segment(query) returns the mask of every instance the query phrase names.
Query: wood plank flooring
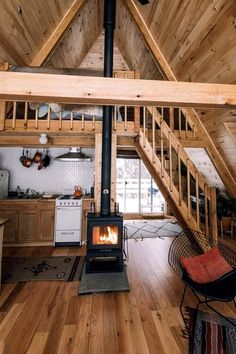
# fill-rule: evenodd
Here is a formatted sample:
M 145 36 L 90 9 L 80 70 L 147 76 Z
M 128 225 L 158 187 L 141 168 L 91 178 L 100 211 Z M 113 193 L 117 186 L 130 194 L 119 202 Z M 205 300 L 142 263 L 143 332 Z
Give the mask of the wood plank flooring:
M 179 305 L 183 287 L 180 281 L 168 266 L 167 259 L 168 249 L 171 241 L 170 237 L 163 239 L 145 239 L 141 241 L 129 240 L 129 260 L 127 268 L 131 288 L 130 292 L 109 293 L 78 296 L 79 282 L 47 281 L 3 284 L 0 296 L 0 353 L 9 354 L 38 354 L 42 353 L 49 354 L 77 354 L 111 354 L 115 353 L 124 354 L 184 354 L 188 352 L 188 340 L 182 336 L 183 323 L 179 311 Z M 5 248 L 3 253 L 8 256 L 39 255 L 78 255 L 85 254 L 85 248 L 79 248 L 27 247 L 29 248 Z M 228 315 L 235 315 L 233 307 L 220 304 L 219 307 Z M 189 306 L 194 304 L 193 295 L 189 292 L 185 304 Z

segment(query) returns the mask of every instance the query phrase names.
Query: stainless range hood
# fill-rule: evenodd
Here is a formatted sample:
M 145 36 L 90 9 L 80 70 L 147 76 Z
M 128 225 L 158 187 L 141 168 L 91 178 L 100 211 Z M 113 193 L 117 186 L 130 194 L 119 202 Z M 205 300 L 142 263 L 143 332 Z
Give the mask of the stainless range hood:
M 77 147 L 71 147 L 69 151 L 69 152 L 66 153 L 55 158 L 55 160 L 65 162 L 86 162 L 92 161 L 92 158 L 88 156 L 81 152 L 81 148 Z

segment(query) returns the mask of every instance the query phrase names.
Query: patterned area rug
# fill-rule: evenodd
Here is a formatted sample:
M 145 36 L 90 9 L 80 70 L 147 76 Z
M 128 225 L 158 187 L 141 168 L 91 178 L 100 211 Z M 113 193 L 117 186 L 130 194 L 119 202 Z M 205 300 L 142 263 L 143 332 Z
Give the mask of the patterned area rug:
M 168 219 L 160 220 L 142 220 L 144 221 L 136 220 L 129 220 L 125 221 L 124 225 L 127 230 L 127 235 L 128 239 L 135 239 L 152 238 L 156 238 L 173 237 L 178 235 L 182 230 L 177 221 L 175 221 Z
M 69 281 L 78 280 L 82 271 L 84 261 L 84 257 L 75 256 L 71 257 L 63 257 L 3 257 L 2 262 L 2 282 L 21 282 L 28 281 L 51 280 L 60 280 Z
M 189 350 L 189 354 L 232 354 L 236 353 L 236 327 L 235 327 L 219 315 L 206 313 L 199 310 L 191 310 L 191 326 L 193 334 L 190 341 Z M 236 318 L 229 318 L 232 322 L 236 324 Z

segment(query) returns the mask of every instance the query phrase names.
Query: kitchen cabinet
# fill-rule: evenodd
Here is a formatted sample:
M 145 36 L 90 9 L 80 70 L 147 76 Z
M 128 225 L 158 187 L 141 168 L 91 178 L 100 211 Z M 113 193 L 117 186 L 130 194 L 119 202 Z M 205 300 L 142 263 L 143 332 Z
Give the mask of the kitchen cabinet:
M 54 232 L 55 212 L 55 202 L 44 201 L 40 201 L 39 204 L 39 223 L 38 227 L 39 231 L 39 241 L 42 242 L 49 242 L 54 240 Z
M 54 218 L 55 200 L 47 200 L 43 201 L 39 200 L 6 200 L 0 200 L 0 217 L 7 217 L 9 220 L 5 227 L 3 240 L 4 244 L 24 244 L 53 243 L 54 235 Z
M 20 242 L 32 242 L 37 241 L 37 229 L 38 220 L 37 211 L 20 211 L 19 214 L 19 221 L 18 240 Z
M 4 229 L 4 238 L 3 242 L 6 243 L 11 243 L 16 241 L 16 236 L 18 231 L 19 217 L 18 213 L 16 211 L 12 210 L 6 210 L 4 211 L 0 210 L 1 219 L 2 218 L 8 218 L 8 222 L 5 224 Z

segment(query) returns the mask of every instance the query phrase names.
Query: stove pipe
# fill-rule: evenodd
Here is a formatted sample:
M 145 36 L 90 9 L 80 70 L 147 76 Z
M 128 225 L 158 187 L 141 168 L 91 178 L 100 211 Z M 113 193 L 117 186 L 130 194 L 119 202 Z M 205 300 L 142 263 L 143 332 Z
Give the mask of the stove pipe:
M 101 210 L 100 212 L 102 216 L 106 216 L 110 214 L 111 184 L 111 157 L 112 135 L 112 106 L 103 106 L 103 119 L 102 142 L 102 159 L 101 182 Z M 104 25 L 105 31 L 104 54 L 104 77 L 113 77 L 113 48 L 115 23 L 116 5 L 116 0 L 105 0 L 104 5 Z

